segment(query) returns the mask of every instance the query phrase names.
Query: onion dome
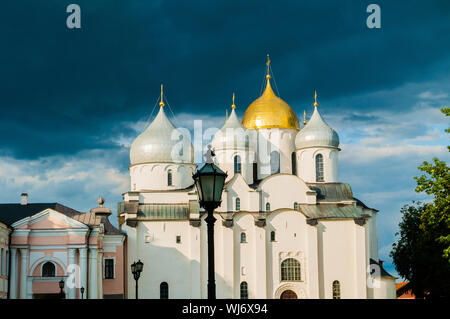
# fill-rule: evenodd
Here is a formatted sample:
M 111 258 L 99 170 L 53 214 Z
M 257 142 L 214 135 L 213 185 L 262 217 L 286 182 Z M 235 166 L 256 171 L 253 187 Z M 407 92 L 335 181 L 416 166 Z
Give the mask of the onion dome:
M 232 111 L 230 115 L 221 129 L 217 131 L 212 140 L 212 145 L 215 150 L 222 149 L 241 149 L 248 148 L 249 146 L 248 138 L 246 130 L 239 120 L 235 110 L 236 107 L 234 101 L 235 96 L 233 93 L 233 103 L 231 107 Z
M 296 149 L 300 149 L 310 147 L 330 147 L 337 148 L 339 145 L 339 137 L 335 130 L 330 127 L 323 119 L 320 114 L 317 107 L 318 106 L 317 99 L 317 93 L 315 93 L 314 112 L 310 119 L 307 123 L 305 127 L 296 135 L 295 143 Z
M 131 165 L 150 163 L 159 163 L 163 162 L 178 163 L 193 163 L 194 159 L 194 153 L 192 144 L 186 136 L 172 124 L 165 113 L 164 108 L 162 85 L 161 86 L 161 95 L 160 108 L 158 114 L 152 122 L 132 143 L 130 151 L 130 159 Z
M 268 55 L 267 68 L 267 73 L 266 77 L 267 81 L 265 89 L 262 95 L 249 105 L 245 113 L 242 122 L 243 126 L 247 129 L 275 128 L 286 129 L 292 129 L 299 130 L 299 123 L 296 115 L 291 106 L 277 96 L 272 89 L 270 82 L 271 77 L 270 74 L 270 60 Z

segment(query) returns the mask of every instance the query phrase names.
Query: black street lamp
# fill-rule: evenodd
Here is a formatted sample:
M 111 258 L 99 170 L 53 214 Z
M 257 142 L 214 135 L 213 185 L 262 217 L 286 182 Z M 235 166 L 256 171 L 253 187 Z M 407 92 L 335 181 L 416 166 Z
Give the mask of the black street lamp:
M 82 287 L 80 289 L 81 295 L 81 299 L 83 299 L 83 297 L 85 289 L 86 288 Z
M 138 262 L 134 262 L 131 266 L 131 270 L 133 275 L 136 282 L 135 291 L 136 289 L 136 299 L 138 299 L 138 281 L 140 277 L 140 275 L 143 269 L 143 263 L 139 260 Z
M 61 279 L 59 282 L 60 294 L 60 299 L 65 299 L 65 295 L 63 290 L 64 288 L 64 280 Z
M 214 256 L 214 224 L 216 219 L 213 215 L 214 209 L 220 206 L 223 188 L 227 174 L 214 164 L 212 158 L 214 155 L 210 145 L 208 145 L 208 150 L 205 155 L 206 161 L 205 165 L 194 174 L 193 177 L 198 194 L 200 207 L 204 208 L 207 212 L 207 216 L 205 220 L 207 224 L 208 263 L 208 299 L 216 299 L 215 275 Z

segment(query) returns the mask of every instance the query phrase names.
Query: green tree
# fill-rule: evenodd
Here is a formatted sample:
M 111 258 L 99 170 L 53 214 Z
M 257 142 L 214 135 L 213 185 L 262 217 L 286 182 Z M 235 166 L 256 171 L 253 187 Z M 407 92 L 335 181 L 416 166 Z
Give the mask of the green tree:
M 393 246 L 391 256 L 399 274 L 410 282 L 412 292 L 419 298 L 431 298 L 450 297 L 450 198 L 449 194 L 450 182 L 449 168 L 445 162 L 433 157 L 433 163 L 424 162 L 418 169 L 425 174 L 415 178 L 417 182 L 416 192 L 424 192 L 433 197 L 432 202 L 426 204 L 418 203 L 403 206 L 401 210 L 402 220 L 399 225 L 400 230 L 396 235 L 401 236 Z M 450 116 L 450 108 L 443 108 L 442 111 L 446 116 Z M 445 131 L 450 134 L 450 128 Z
M 450 171 L 445 161 L 441 161 L 433 157 L 433 163 L 424 162 L 418 169 L 426 174 L 414 178 L 417 182 L 416 192 L 424 192 L 429 195 L 433 196 L 433 200 L 432 204 L 427 206 L 421 217 L 421 228 L 429 240 L 434 240 L 441 245 L 443 257 L 450 263 Z M 450 116 L 450 108 L 444 108 L 441 110 L 446 116 Z M 450 128 L 445 131 L 450 133 Z M 450 146 L 447 146 L 449 151 L 450 151 Z

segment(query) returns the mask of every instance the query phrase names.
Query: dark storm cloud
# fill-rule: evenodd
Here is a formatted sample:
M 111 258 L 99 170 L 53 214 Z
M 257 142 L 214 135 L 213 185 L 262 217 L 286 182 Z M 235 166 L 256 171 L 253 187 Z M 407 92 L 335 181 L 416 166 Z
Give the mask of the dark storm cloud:
M 448 1 L 376 1 L 382 7 L 382 29 L 370 30 L 365 26 L 367 1 L 138 1 L 17 1 L 3 4 L 0 91 L 1 95 L 0 142 L 2 153 L 21 158 L 32 158 L 55 154 L 73 154 L 86 149 L 117 149 L 114 139 L 119 135 L 133 135 L 133 131 L 123 125 L 124 121 L 136 122 L 150 113 L 163 81 L 166 85 L 166 94 L 175 112 L 222 114 L 229 102 L 232 91 L 236 92 L 240 113 L 258 95 L 264 71 L 265 53 L 271 53 L 275 78 L 281 95 L 288 101 L 308 101 L 315 88 L 320 88 L 321 99 L 329 100 L 397 86 L 407 82 L 419 82 L 436 73 L 448 62 L 450 49 L 450 6 Z M 82 30 L 70 30 L 65 27 L 66 6 L 73 2 L 80 4 L 82 15 Z M 303 109 L 292 103 L 298 113 Z

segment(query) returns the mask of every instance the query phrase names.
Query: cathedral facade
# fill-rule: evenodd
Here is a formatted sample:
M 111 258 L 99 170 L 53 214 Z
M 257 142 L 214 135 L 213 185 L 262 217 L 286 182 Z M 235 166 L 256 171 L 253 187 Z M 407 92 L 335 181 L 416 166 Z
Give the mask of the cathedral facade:
M 247 109 L 241 122 L 235 111 L 234 96 L 231 114 L 213 138 L 211 144 L 215 154 L 214 161 L 228 175 L 222 196 L 222 203 L 215 211 L 215 263 L 217 298 L 395 298 L 395 279 L 384 270 L 378 256 L 377 221 L 378 210 L 369 207 L 354 197 L 350 185 L 340 182 L 338 175 L 339 136 L 320 115 L 316 96 L 313 113 L 308 122 L 304 119 L 302 128 L 293 109 L 274 92 L 271 85 L 270 66 L 268 60 L 265 90 Z M 130 167 L 131 189 L 123 195 L 124 201 L 118 204 L 119 226 L 127 235 L 127 265 L 139 260 L 145 264 L 139 281 L 139 298 L 207 298 L 207 239 L 205 213 L 200 210 L 192 176 L 196 169 L 193 146 L 187 137 L 166 116 L 164 98 L 162 92 L 159 111 L 150 125 L 133 142 L 130 152 Z M 134 298 L 135 284 L 132 273 L 127 272 L 128 298 Z

